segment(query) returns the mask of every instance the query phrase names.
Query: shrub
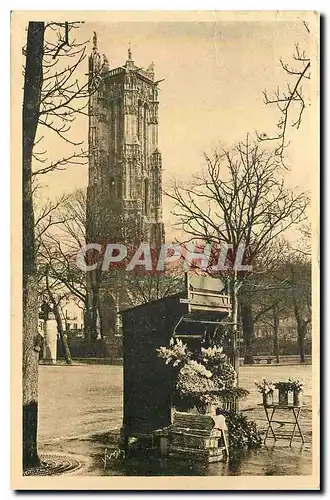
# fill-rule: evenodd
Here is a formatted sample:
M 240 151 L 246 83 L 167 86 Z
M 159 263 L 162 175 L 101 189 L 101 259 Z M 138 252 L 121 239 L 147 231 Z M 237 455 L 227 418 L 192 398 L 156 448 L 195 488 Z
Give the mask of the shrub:
M 229 445 L 231 449 L 238 448 L 246 447 L 249 449 L 257 448 L 261 446 L 262 442 L 261 434 L 258 430 L 255 421 L 249 421 L 246 416 L 241 413 L 236 413 L 231 410 L 218 410 L 217 414 L 221 414 L 225 416 L 226 422 L 228 429 L 228 433 Z

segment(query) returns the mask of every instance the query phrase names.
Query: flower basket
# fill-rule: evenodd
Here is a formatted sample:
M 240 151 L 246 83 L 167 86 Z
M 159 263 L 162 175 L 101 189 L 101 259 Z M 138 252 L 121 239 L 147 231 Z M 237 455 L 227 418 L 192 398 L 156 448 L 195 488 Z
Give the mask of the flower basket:
M 265 407 L 269 406 L 273 404 L 273 391 L 271 391 L 262 395 L 263 399 L 263 404 Z
M 293 405 L 298 407 L 303 406 L 303 391 L 300 389 L 294 389 L 293 392 Z

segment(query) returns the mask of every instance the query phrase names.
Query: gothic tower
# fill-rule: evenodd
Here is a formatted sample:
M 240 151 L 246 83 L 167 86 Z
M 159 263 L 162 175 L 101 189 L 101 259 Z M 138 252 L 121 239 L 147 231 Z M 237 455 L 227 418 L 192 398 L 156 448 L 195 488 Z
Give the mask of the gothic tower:
M 89 112 L 89 179 L 87 193 L 87 241 L 104 243 L 123 242 L 148 242 L 157 249 L 164 241 L 164 226 L 162 220 L 162 160 L 158 145 L 158 85 L 161 81 L 155 81 L 153 63 L 146 69 L 136 66 L 129 47 L 127 60 L 123 66 L 111 69 L 107 57 L 101 56 L 98 50 L 96 33 L 94 33 L 92 53 L 89 58 L 89 83 L 90 89 Z M 114 290 L 109 291 L 109 287 L 103 277 L 100 284 L 99 308 L 104 337 L 114 336 L 114 322 L 106 318 L 109 314 L 103 311 L 109 309 L 109 303 L 106 308 L 101 294 L 111 294 L 110 301 L 114 299 Z

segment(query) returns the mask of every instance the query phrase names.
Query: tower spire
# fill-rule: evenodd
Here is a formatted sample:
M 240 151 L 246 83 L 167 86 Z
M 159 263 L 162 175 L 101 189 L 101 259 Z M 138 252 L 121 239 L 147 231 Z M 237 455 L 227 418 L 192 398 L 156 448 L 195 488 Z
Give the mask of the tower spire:
M 92 74 L 99 71 L 101 67 L 101 57 L 98 51 L 97 40 L 97 35 L 95 31 L 93 33 L 93 38 L 92 42 L 93 44 L 92 51 L 89 57 L 89 73 Z
M 97 34 L 94 30 L 93 35 L 93 51 L 97 51 L 98 50 L 97 43 Z
M 129 41 L 128 48 L 128 60 L 131 61 L 132 61 L 132 54 L 131 45 Z

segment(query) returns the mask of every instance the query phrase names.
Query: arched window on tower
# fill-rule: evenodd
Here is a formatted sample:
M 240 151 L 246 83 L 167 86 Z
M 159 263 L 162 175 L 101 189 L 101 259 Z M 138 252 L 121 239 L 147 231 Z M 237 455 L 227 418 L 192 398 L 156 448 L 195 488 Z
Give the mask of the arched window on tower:
M 109 143 L 111 155 L 115 154 L 114 153 L 115 147 L 114 133 L 115 127 L 115 106 L 113 101 L 111 101 L 110 106 L 110 118 L 109 137 Z
M 141 144 L 142 137 L 143 119 L 143 113 L 142 115 L 143 108 L 141 100 L 138 100 L 138 124 L 137 122 L 138 130 L 137 134 L 140 142 Z
M 122 101 L 119 97 L 117 100 L 117 104 L 116 127 L 116 149 L 117 155 L 120 151 L 122 134 Z
M 133 186 L 132 185 L 132 165 L 131 161 L 128 161 L 127 165 L 126 174 L 126 197 L 129 199 L 133 198 L 132 197 Z
M 153 185 L 154 187 L 154 203 L 156 208 L 159 207 L 160 203 L 160 191 L 159 180 L 158 169 L 156 168 L 154 168 L 154 181 Z
M 113 128 L 112 132 L 113 144 L 113 150 L 114 154 L 116 153 L 117 149 L 118 126 L 118 105 L 117 101 L 114 101 L 113 106 Z
M 110 193 L 113 194 L 114 194 L 115 190 L 115 180 L 113 176 L 111 176 L 109 180 L 110 182 Z
M 148 146 L 148 104 L 145 104 L 144 107 L 143 126 L 143 152 L 146 159 L 148 152 L 147 150 Z

